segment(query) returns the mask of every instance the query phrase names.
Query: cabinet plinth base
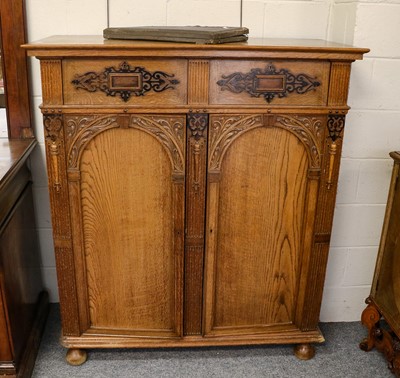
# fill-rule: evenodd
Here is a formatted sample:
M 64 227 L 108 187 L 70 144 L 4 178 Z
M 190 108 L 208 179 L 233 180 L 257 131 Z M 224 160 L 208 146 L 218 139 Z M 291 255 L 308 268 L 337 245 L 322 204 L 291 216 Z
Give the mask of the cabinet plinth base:
M 77 366 L 81 365 L 86 362 L 87 358 L 87 352 L 82 349 L 72 348 L 67 351 L 66 358 L 66 360 L 70 365 Z
M 310 331 L 302 331 L 295 329 L 290 331 L 284 330 L 272 332 L 261 335 L 222 336 L 208 337 L 197 336 L 169 338 L 157 338 L 139 337 L 135 335 L 128 335 L 102 334 L 98 331 L 87 332 L 78 337 L 72 336 L 63 336 L 60 343 L 66 348 L 71 350 L 76 349 L 119 348 L 162 348 L 197 347 L 224 346 L 259 345 L 273 345 L 294 344 L 299 345 L 321 343 L 326 341 L 318 327 L 317 329 Z
M 294 347 L 294 353 L 297 358 L 301 360 L 307 360 L 312 359 L 315 355 L 315 349 L 313 345 L 309 344 L 299 344 Z
M 388 367 L 396 377 L 400 377 L 400 341 L 394 332 L 382 329 L 380 325 L 380 320 L 383 316 L 369 297 L 366 301 L 368 305 L 363 311 L 361 319 L 362 323 L 368 330 L 368 337 L 363 340 L 359 345 L 361 349 L 367 352 L 376 347 L 377 350 L 383 353 L 388 362 Z

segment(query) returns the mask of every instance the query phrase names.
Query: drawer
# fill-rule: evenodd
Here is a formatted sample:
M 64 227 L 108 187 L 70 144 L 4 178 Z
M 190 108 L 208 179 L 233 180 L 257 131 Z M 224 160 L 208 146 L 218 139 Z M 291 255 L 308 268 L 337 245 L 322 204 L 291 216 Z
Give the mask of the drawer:
M 328 93 L 330 62 L 305 61 L 235 60 L 216 60 L 211 62 L 210 73 L 210 104 L 219 104 L 264 105 L 298 105 L 321 106 L 326 105 Z
M 69 105 L 117 105 L 126 106 L 137 105 L 141 106 L 154 105 L 181 105 L 187 103 L 187 61 L 183 59 L 159 59 L 122 59 L 67 59 L 63 61 L 63 86 L 64 104 Z

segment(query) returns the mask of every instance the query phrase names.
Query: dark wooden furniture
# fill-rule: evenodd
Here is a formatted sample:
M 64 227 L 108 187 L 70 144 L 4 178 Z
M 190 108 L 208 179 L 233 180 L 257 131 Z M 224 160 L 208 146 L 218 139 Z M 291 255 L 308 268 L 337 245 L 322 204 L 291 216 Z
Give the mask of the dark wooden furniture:
M 28 168 L 27 159 L 37 143 L 33 137 L 30 116 L 26 55 L 20 46 L 25 40 L 23 0 L 0 0 L 0 13 L 2 68 L 4 73 L 5 93 L 9 138 L 0 139 L 0 376 L 24 378 L 30 377 L 33 367 L 47 313 L 48 303 L 48 296 L 43 290 L 40 268 L 39 253 L 35 226 L 30 173 Z
M 368 337 L 360 343 L 361 350 L 370 351 L 374 346 L 384 354 L 388 361 L 390 370 L 400 378 L 400 264 L 400 189 L 399 184 L 400 152 L 392 152 L 390 155 L 394 161 L 392 177 L 380 245 L 375 270 L 373 282 L 370 295 L 366 301 L 368 305 L 362 314 L 362 322 L 368 329 Z M 389 329 L 382 327 L 382 317 L 390 327 Z
M 0 375 L 6 375 L 12 377 L 29 377 L 33 367 L 47 313 L 47 294 L 42 292 L 43 288 L 41 276 L 38 245 L 35 226 L 30 174 L 25 161 L 36 144 L 35 140 L 8 140 L 0 139 L 0 286 Z
M 116 347 L 158 347 L 290 343 L 297 344 L 296 355 L 304 359 L 312 358 L 312 343 L 324 341 L 318 322 L 332 222 L 345 116 L 349 108 L 346 104 L 351 62 L 369 50 L 317 41 L 276 40 L 220 45 L 200 45 L 122 41 L 105 41 L 100 37 L 67 37 L 54 37 L 25 46 L 41 63 L 44 119 L 51 204 L 63 330 L 62 344 L 69 349 L 67 360 L 74 364 L 82 363 L 86 357 L 83 348 Z

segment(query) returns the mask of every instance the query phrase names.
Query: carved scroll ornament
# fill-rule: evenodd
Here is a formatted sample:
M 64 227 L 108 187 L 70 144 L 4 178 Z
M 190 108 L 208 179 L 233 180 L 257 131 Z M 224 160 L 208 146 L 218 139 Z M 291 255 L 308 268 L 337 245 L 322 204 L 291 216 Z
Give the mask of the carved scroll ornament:
M 228 116 L 213 117 L 210 128 L 210 144 L 209 167 L 213 170 L 219 170 L 223 156 L 233 141 L 243 133 L 258 127 L 266 127 L 262 115 Z M 278 115 L 271 126 L 285 129 L 295 135 L 303 144 L 306 148 L 309 158 L 309 163 L 311 168 L 320 168 L 321 160 L 321 146 L 323 134 L 323 128 L 321 119 L 317 117 L 297 116 L 288 116 Z
M 119 95 L 123 101 L 127 102 L 132 95 L 139 96 L 144 96 L 148 91 L 161 92 L 168 89 L 174 89 L 175 85 L 179 84 L 179 80 L 175 79 L 173 74 L 169 74 L 161 71 L 150 72 L 142 67 L 137 67 L 131 68 L 127 62 L 122 62 L 118 68 L 112 67 L 105 68 L 103 72 L 88 72 L 81 75 L 77 74 L 72 82 L 76 89 L 83 89 L 91 92 L 102 91 L 108 96 L 114 96 Z
M 129 127 L 139 129 L 157 138 L 165 148 L 170 158 L 175 173 L 184 173 L 184 125 L 184 117 L 172 116 L 132 116 Z
M 212 170 L 219 170 L 221 165 L 222 159 L 228 148 L 234 140 L 244 132 L 258 127 L 262 127 L 263 125 L 262 115 L 237 115 L 235 116 L 223 116 L 213 117 L 210 126 L 209 147 L 210 151 L 209 156 L 209 168 Z
M 283 128 L 295 134 L 305 146 L 310 159 L 310 166 L 313 168 L 320 168 L 321 162 L 321 153 L 322 123 L 320 119 L 315 117 L 284 116 L 277 116 L 276 122 L 275 126 Z
M 69 169 L 79 169 L 80 156 L 87 145 L 93 138 L 102 132 L 114 128 L 127 128 L 140 129 L 156 138 L 163 146 L 166 150 L 170 159 L 175 172 L 183 173 L 184 167 L 184 118 L 173 116 L 135 116 L 102 115 L 98 116 L 74 116 L 67 119 L 67 133 L 70 137 L 69 143 L 68 164 Z M 124 123 L 126 119 L 129 123 Z
M 67 138 L 75 136 L 72 140 L 66 140 L 71 143 L 68 155 L 68 168 L 77 169 L 79 165 L 79 159 L 85 147 L 95 136 L 104 131 L 111 128 L 115 128 L 119 127 L 117 120 L 117 116 L 108 116 L 90 116 L 89 118 L 85 116 L 79 117 L 67 118 L 66 122 L 67 126 Z
M 200 190 L 201 182 L 201 172 L 203 165 L 201 160 L 201 156 L 206 144 L 206 131 L 209 121 L 209 116 L 207 113 L 195 112 L 190 111 L 187 115 L 188 138 L 189 144 L 189 152 L 193 155 L 191 156 L 193 163 L 193 165 L 191 173 L 189 177 L 192 181 L 191 185 L 194 194 L 199 194 Z M 204 163 L 204 169 L 205 167 L 205 161 Z
M 316 88 L 322 84 L 320 82 L 306 74 L 302 73 L 296 75 L 285 69 L 277 70 L 274 65 L 270 63 L 265 69 L 255 68 L 246 73 L 237 72 L 227 75 L 223 75 L 221 80 L 216 83 L 224 90 L 228 90 L 234 93 L 241 93 L 245 90 L 252 97 L 264 97 L 269 104 L 275 97 L 283 98 L 288 96 L 288 94 L 294 92 L 298 94 L 303 94 Z
M 345 116 L 343 115 L 329 115 L 327 125 L 330 137 L 333 142 L 336 142 L 337 139 L 340 138 L 345 125 Z

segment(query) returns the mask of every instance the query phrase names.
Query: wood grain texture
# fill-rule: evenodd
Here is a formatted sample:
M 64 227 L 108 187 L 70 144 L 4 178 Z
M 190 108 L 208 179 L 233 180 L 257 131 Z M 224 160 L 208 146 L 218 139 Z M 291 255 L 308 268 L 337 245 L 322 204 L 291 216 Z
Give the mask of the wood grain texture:
M 32 139 L 34 136 L 31 121 L 29 86 L 27 61 L 25 52 L 20 46 L 26 42 L 25 29 L 25 8 L 23 0 L 18 0 L 10 1 L 2 0 L 0 3 L 1 53 L 3 77 L 4 82 L 7 113 L 8 134 L 11 139 Z
M 85 56 L 89 57 L 104 56 L 108 57 L 113 56 L 128 56 L 141 57 L 145 56 L 164 57 L 177 57 L 186 58 L 190 57 L 213 58 L 226 58 L 237 59 L 239 54 L 241 58 L 270 59 L 282 59 L 340 60 L 351 61 L 362 58 L 370 49 L 359 48 L 323 40 L 307 39 L 250 38 L 246 43 L 235 43 L 212 45 L 186 44 L 161 42 L 127 41 L 104 41 L 103 36 L 71 36 L 65 35 L 49 37 L 31 44 L 22 46 L 28 50 L 28 55 L 35 56 L 51 56 L 74 57 Z
M 76 336 L 80 334 L 79 313 L 76 290 L 75 270 L 75 266 L 72 246 L 69 201 L 69 197 L 67 184 L 66 155 L 64 144 L 63 117 L 60 112 L 50 111 L 50 112 L 43 108 L 44 117 L 47 169 L 49 184 L 49 193 L 51 208 L 53 234 L 56 262 L 56 267 L 59 274 L 57 275 L 60 304 L 61 317 L 63 325 L 63 332 L 65 335 Z
M 330 235 L 332 227 L 334 211 L 334 206 L 336 198 L 337 185 L 340 165 L 340 158 L 342 146 L 343 129 L 340 135 L 342 136 L 335 141 L 336 147 L 336 153 L 332 168 L 331 184 L 328 190 L 328 177 L 331 167 L 330 152 L 332 141 L 328 136 L 329 134 L 327 127 L 323 132 L 323 136 L 327 138 L 324 147 L 322 163 L 322 168 L 324 173 L 321 177 L 321 181 L 318 202 L 318 208 L 316 213 L 315 234 L 321 234 Z
M 209 89 L 209 60 L 189 60 L 188 71 L 188 105 L 202 105 L 208 103 Z
M 81 158 L 81 195 L 83 226 L 88 283 L 89 303 L 91 323 L 92 327 L 134 330 L 175 335 L 177 326 L 175 320 L 176 304 L 174 295 L 175 286 L 183 284 L 175 280 L 173 233 L 174 229 L 173 216 L 174 207 L 184 205 L 174 203 L 171 164 L 163 146 L 153 137 L 142 131 L 119 129 L 112 129 L 99 135 L 88 144 Z
M 36 140 L 6 139 L 0 139 L 0 191 L 4 190 L 10 183 L 18 172 L 21 167 L 22 167 L 37 144 Z
M 218 208 L 215 229 L 209 229 L 208 233 L 216 233 L 215 256 L 211 256 L 207 250 L 207 260 L 215 259 L 213 289 L 205 294 L 209 297 L 213 296 L 213 306 L 207 312 L 207 332 L 241 332 L 253 332 L 258 328 L 269 324 L 289 323 L 293 322 L 300 265 L 299 267 L 302 233 L 302 226 L 307 177 L 307 155 L 301 143 L 289 133 L 276 128 L 262 129 L 258 128 L 250 131 L 237 138 L 227 151 L 222 164 L 217 203 Z M 251 172 L 265 172 L 261 177 Z
M 43 286 L 41 278 L 37 236 L 33 221 L 34 217 L 31 185 L 26 182 L 24 189 L 15 205 L 6 218 L 1 220 L 0 227 L 0 263 L 1 293 L 3 306 L 0 310 L 6 314 L 2 319 L 1 323 L 6 322 L 6 330 L 8 338 L 1 340 L 1 344 L 4 348 L 2 354 L 2 361 L 12 361 L 16 368 L 20 366 L 25 349 L 34 321 L 38 299 Z M 0 363 L 0 373 L 2 371 Z
M 267 101 L 262 95 L 255 97 L 247 92 L 248 85 L 241 83 L 236 84 L 237 92 L 229 90 L 225 87 L 218 85 L 218 82 L 225 77 L 237 72 L 251 77 L 251 70 L 256 69 L 265 70 L 268 65 L 272 63 L 278 72 L 282 69 L 290 71 L 290 73 L 296 76 L 302 74 L 309 76 L 319 82 L 319 86 L 309 91 L 300 94 L 295 91 L 291 93 L 287 93 L 286 97 L 275 96 L 269 105 L 326 105 L 329 86 L 329 64 L 325 62 L 320 62 L 310 65 L 300 61 L 294 62 L 287 62 L 251 60 L 247 61 L 241 60 L 214 60 L 210 62 L 210 104 L 218 104 L 222 105 L 229 104 L 235 104 L 242 105 L 249 104 L 261 106 L 267 105 Z
M 59 59 L 52 59 L 48 60 L 43 60 L 40 65 L 41 69 L 42 85 L 42 97 L 44 106 L 55 105 L 61 105 L 63 102 L 63 94 L 62 71 L 62 61 Z
M 202 312 L 203 290 L 204 248 L 204 232 L 206 193 L 207 151 L 207 137 L 208 131 L 209 115 L 204 113 L 189 113 L 187 116 L 187 153 L 186 176 L 186 197 L 185 252 L 185 282 L 184 319 L 184 335 L 200 335 L 202 332 Z
M 328 99 L 328 106 L 341 106 L 347 104 L 348 91 L 350 79 L 351 62 L 332 62 L 331 64 L 330 83 Z
M 14 357 L 13 349 L 12 340 L 9 327 L 9 321 L 7 311 L 7 304 L 5 300 L 5 294 L 4 275 L 1 271 L 0 276 L 0 334 L 1 338 L 0 339 L 0 357 L 1 361 L 13 361 Z M 15 367 L 13 367 L 14 372 L 15 374 Z

